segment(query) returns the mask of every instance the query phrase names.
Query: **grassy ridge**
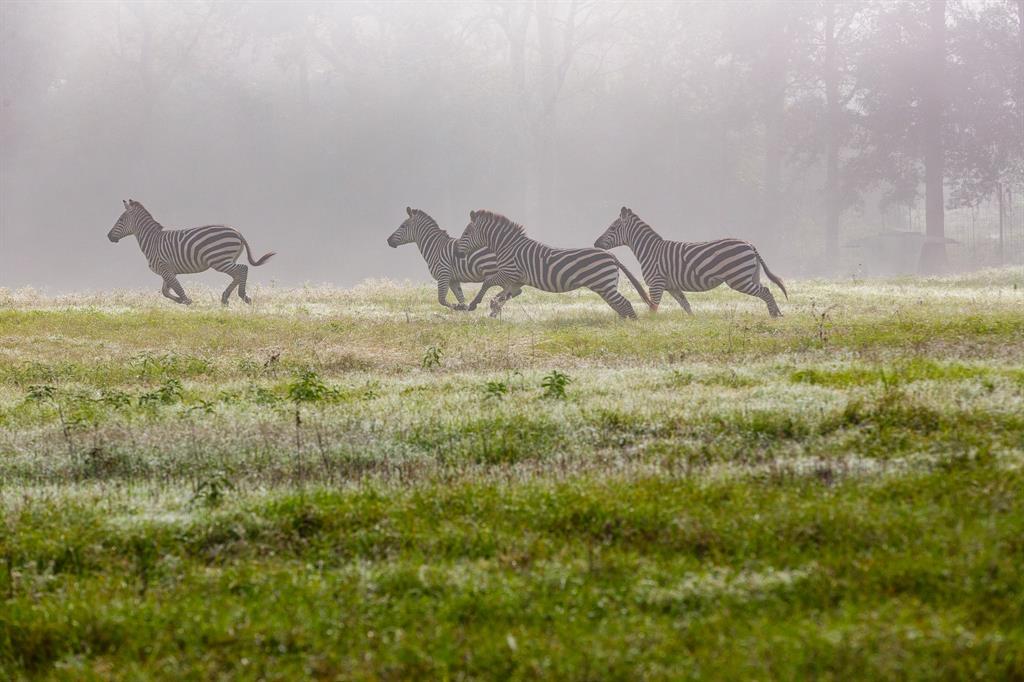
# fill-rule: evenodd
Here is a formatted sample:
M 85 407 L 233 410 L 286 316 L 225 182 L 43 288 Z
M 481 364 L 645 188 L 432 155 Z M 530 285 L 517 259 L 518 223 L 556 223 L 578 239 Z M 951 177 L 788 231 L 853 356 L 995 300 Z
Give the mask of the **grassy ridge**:
M 44 298 L 27 291 L 0 294 L 0 678 L 196 678 L 563 677 L 577 679 L 780 678 L 1012 679 L 1024 676 L 1024 289 L 1019 272 L 1001 271 L 965 278 L 864 283 L 796 283 L 784 320 L 769 321 L 760 303 L 727 291 L 694 296 L 694 319 L 670 309 L 623 324 L 596 297 L 524 295 L 500 322 L 435 310 L 431 289 L 375 284 L 349 290 L 262 291 L 253 309 L 173 308 L 152 295 L 124 294 Z

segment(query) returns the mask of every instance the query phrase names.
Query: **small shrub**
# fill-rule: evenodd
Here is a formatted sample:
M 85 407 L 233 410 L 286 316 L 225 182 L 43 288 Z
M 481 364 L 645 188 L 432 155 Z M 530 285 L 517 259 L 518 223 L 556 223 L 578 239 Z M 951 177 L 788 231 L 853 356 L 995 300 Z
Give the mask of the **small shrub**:
M 154 391 L 142 394 L 138 399 L 138 403 L 140 407 L 154 407 L 158 405 L 166 405 L 175 404 L 181 402 L 183 395 L 183 389 L 179 380 L 175 379 L 167 379 L 159 388 Z
M 427 349 L 422 358 L 421 365 L 424 369 L 430 369 L 441 366 L 443 353 L 442 349 L 433 345 Z
M 216 471 L 199 481 L 195 486 L 191 500 L 192 505 L 199 505 L 209 508 L 215 508 L 220 506 L 226 498 L 227 494 L 235 489 L 234 484 L 225 472 Z
M 338 392 L 326 386 L 317 373 L 310 369 L 302 369 L 297 372 L 293 381 L 287 387 L 287 398 L 294 403 L 316 403 L 328 401 L 337 397 Z
M 493 380 L 491 381 L 487 381 L 484 388 L 485 396 L 487 399 L 496 400 L 501 400 L 509 393 L 509 387 L 507 381 L 497 380 Z
M 573 380 L 568 375 L 557 370 L 553 370 L 541 380 L 541 385 L 544 390 L 544 398 L 564 400 L 566 397 L 566 388 Z

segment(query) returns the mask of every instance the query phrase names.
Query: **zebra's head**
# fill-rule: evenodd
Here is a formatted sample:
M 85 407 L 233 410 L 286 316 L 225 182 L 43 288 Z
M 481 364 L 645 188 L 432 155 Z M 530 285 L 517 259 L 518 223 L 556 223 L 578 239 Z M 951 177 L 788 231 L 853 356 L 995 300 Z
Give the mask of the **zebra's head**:
M 387 241 L 388 245 L 393 248 L 416 241 L 418 232 L 417 228 L 421 216 L 425 215 L 421 210 L 406 207 L 408 217 L 389 237 Z
M 454 251 L 459 256 L 464 256 L 474 251 L 487 246 L 481 227 L 477 220 L 481 213 L 480 211 L 470 211 L 470 221 L 464 230 L 460 238 L 456 242 Z
M 113 227 L 108 233 L 108 238 L 111 242 L 116 243 L 125 237 L 134 234 L 139 213 L 144 210 L 141 204 L 131 199 L 122 201 L 125 209 Z
M 604 232 L 594 243 L 595 247 L 603 249 L 609 249 L 624 245 L 627 240 L 627 229 L 635 215 L 630 208 L 623 206 L 620 211 L 620 215 Z

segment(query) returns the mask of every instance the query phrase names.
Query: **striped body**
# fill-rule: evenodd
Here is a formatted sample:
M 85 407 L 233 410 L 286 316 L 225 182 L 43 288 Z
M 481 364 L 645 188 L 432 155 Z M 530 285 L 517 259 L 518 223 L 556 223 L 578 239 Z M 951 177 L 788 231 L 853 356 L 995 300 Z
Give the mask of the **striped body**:
M 458 242 L 457 250 L 464 253 L 485 246 L 497 256 L 498 272 L 493 281 L 504 289 L 491 303 L 492 316 L 498 315 L 505 301 L 521 293 L 523 286 L 531 286 L 548 292 L 565 292 L 586 287 L 596 292 L 623 317 L 637 317 L 632 306 L 618 291 L 618 275 L 620 268 L 636 287 L 645 301 L 650 303 L 646 293 L 636 278 L 624 268 L 612 254 L 596 248 L 582 248 L 570 249 L 554 248 L 528 238 L 521 227 L 503 216 L 487 211 L 471 212 L 471 221 Z
M 487 248 L 477 249 L 465 255 L 455 253 L 456 240 L 438 226 L 435 220 L 422 210 L 407 208 L 408 217 L 388 239 L 388 244 L 393 248 L 409 243 L 416 243 L 432 276 L 438 282 L 438 300 L 441 305 L 456 310 L 467 309 L 460 283 L 482 282 L 483 286 L 467 308 L 474 311 L 488 289 L 495 285 L 487 279 L 497 273 L 497 259 Z M 459 303 L 452 306 L 447 300 L 447 293 L 450 288 Z
M 651 299 L 657 307 L 664 291 L 668 291 L 688 313 L 692 313 L 683 291 L 707 291 L 724 283 L 733 289 L 763 299 L 773 317 L 782 315 L 772 294 L 760 281 L 760 269 L 787 294 L 783 282 L 770 272 L 754 246 L 748 242 L 732 238 L 701 242 L 684 242 L 665 240 L 633 212 L 624 206 L 619 218 L 595 241 L 595 246 L 608 249 L 625 244 L 632 250 L 640 263 L 643 276 L 649 288 Z
M 124 212 L 107 236 L 114 243 L 129 235 L 134 234 L 151 270 L 163 279 L 162 293 L 175 302 L 186 304 L 191 303 L 177 279 L 177 275 L 196 273 L 211 269 L 230 275 L 233 280 L 222 295 L 222 303 L 227 304 L 230 295 L 237 287 L 240 298 L 247 303 L 251 302 L 246 294 L 247 266 L 235 262 L 245 249 L 250 265 L 260 265 L 272 256 L 273 251 L 253 262 L 246 240 L 236 229 L 221 225 L 212 225 L 180 230 L 165 230 L 139 202 L 126 201 Z

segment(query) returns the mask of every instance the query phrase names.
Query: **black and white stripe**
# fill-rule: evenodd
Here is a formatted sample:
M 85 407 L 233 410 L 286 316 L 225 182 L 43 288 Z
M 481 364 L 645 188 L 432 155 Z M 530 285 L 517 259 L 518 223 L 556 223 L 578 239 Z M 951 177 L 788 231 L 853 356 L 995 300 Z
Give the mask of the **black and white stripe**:
M 211 268 L 232 276 L 232 282 L 222 294 L 222 303 L 226 305 L 230 295 L 237 286 L 239 296 L 245 303 L 252 303 L 246 292 L 248 266 L 236 262 L 244 247 L 250 265 L 257 266 L 267 261 L 275 252 L 269 252 L 254 262 L 245 238 L 235 229 L 222 225 L 212 225 L 180 230 L 165 230 L 139 202 L 128 200 L 123 202 L 125 210 L 108 234 L 108 238 L 115 243 L 126 236 L 134 234 L 151 270 L 163 278 L 162 294 L 175 302 L 187 305 L 191 303 L 177 279 L 177 275 L 201 272 Z
M 682 242 L 665 240 L 631 210 L 623 206 L 620 215 L 595 242 L 595 246 L 604 249 L 625 245 L 632 249 L 638 260 L 655 309 L 659 305 L 663 292 L 668 291 L 688 313 L 692 313 L 683 291 L 707 291 L 724 283 L 735 290 L 762 299 L 766 304 L 771 316 L 779 318 L 782 314 L 770 290 L 760 282 L 760 270 L 788 296 L 782 280 L 769 271 L 763 259 L 751 243 L 737 239 L 725 239 L 703 242 Z
M 456 253 L 465 253 L 484 247 L 490 249 L 498 258 L 498 272 L 493 281 L 504 289 L 491 301 L 491 317 L 498 315 L 505 301 L 520 294 L 524 285 L 552 292 L 565 292 L 585 287 L 595 291 L 622 317 L 637 317 L 632 306 L 618 291 L 618 270 L 623 271 L 648 305 L 652 303 L 640 282 L 609 252 L 594 248 L 558 249 L 527 238 L 522 227 L 501 215 L 486 211 L 475 211 L 470 213 L 471 221 L 456 244 Z
M 487 278 L 497 274 L 497 259 L 487 248 L 477 249 L 463 256 L 455 253 L 455 239 L 442 229 L 432 217 L 422 210 L 406 207 L 408 217 L 386 241 L 393 248 L 409 243 L 416 243 L 432 275 L 437 281 L 438 300 L 441 305 L 456 310 L 475 310 L 487 290 L 496 284 Z M 461 284 L 483 282 L 481 289 L 467 308 Z M 459 302 L 453 306 L 446 300 L 449 288 Z

